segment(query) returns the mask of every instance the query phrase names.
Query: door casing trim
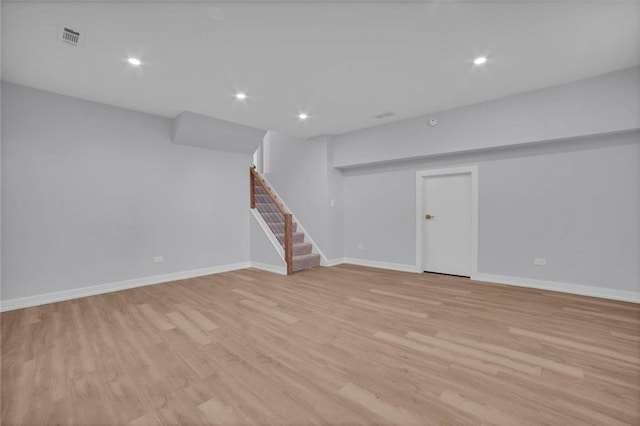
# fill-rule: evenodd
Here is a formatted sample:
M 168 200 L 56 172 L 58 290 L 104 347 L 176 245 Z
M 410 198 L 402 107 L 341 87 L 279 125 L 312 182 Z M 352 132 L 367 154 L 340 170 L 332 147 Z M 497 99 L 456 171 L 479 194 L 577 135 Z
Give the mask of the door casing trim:
M 440 169 L 416 171 L 416 272 L 423 272 L 423 226 L 424 222 L 422 218 L 423 213 L 422 209 L 424 198 L 424 185 L 426 177 L 463 174 L 470 174 L 471 180 L 471 212 L 472 216 L 471 237 L 471 280 L 476 279 L 478 272 L 478 248 L 479 244 L 478 231 L 478 169 L 477 165 Z

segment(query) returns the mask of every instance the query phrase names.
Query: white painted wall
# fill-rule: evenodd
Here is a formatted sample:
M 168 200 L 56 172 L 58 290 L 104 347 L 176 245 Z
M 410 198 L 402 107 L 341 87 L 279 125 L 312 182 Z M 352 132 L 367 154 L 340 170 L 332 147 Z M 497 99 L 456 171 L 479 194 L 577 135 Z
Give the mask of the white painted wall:
M 4 300 L 144 277 L 249 261 L 248 168 L 252 155 L 220 152 L 171 144 L 171 120 L 100 104 L 62 96 L 4 82 L 2 88 L 2 296 Z M 153 256 L 164 256 L 164 263 L 153 263 Z
M 336 136 L 333 157 L 333 166 L 341 168 L 355 167 L 370 164 L 514 145 L 587 136 L 640 129 L 640 67 L 634 67 L 575 82 L 511 96 L 496 100 L 369 128 Z M 433 128 L 427 124 L 430 116 L 438 117 L 439 124 Z
M 514 97 L 447 113 L 450 129 L 441 129 L 442 139 L 423 133 L 425 126 L 411 120 L 354 134 L 305 140 L 269 131 L 263 149 L 266 176 L 329 260 L 343 257 L 411 267 L 415 264 L 415 171 L 470 163 L 479 165 L 480 207 L 479 269 L 480 273 L 584 285 L 635 292 L 640 291 L 640 131 L 584 137 L 583 132 L 602 132 L 610 115 L 597 116 L 591 107 L 581 108 L 575 88 L 562 86 L 557 92 L 531 93 L 516 103 Z M 233 154 L 171 144 L 171 120 L 3 83 L 2 170 L 2 296 L 4 300 L 124 280 L 270 258 L 264 240 L 250 241 L 250 232 L 259 231 L 250 220 L 247 202 L 249 154 Z M 638 129 L 637 107 L 619 88 L 634 88 L 629 79 L 640 76 L 637 68 L 602 77 L 591 98 L 609 97 L 608 90 L 621 96 L 616 127 Z M 476 139 L 510 147 L 492 148 L 468 145 L 487 111 L 527 110 L 535 104 L 534 114 L 501 131 L 503 122 L 496 122 Z M 566 113 L 567 127 L 556 121 L 536 121 L 547 107 L 564 103 L 565 96 L 581 114 Z M 533 266 L 533 257 L 547 257 L 547 267 Z M 152 257 L 164 255 L 165 263 L 153 264 Z M 512 146 L 527 139 L 538 142 Z M 331 165 L 346 166 L 342 173 Z M 556 141 L 560 134 L 571 140 Z
M 251 261 L 254 266 L 273 271 L 278 271 L 286 275 L 286 263 L 283 258 L 279 255 L 278 250 L 274 247 L 274 243 L 270 240 L 267 233 L 272 233 L 269 229 L 264 229 L 259 223 L 255 216 L 251 213 L 250 222 L 250 245 Z M 266 222 L 263 226 L 267 227 Z
M 200 114 L 184 111 L 172 120 L 172 128 L 173 142 L 177 144 L 204 148 L 221 151 L 253 154 L 264 138 L 266 131 Z
M 263 144 L 264 174 L 277 192 L 329 260 L 342 257 L 343 237 L 342 190 L 340 172 L 331 167 L 331 137 L 325 136 L 309 139 L 298 138 L 274 131 L 269 131 Z M 333 198 L 334 206 L 330 205 Z
M 333 137 L 326 136 L 324 142 L 327 146 L 327 154 L 326 165 L 327 171 L 328 193 L 326 198 L 329 199 L 327 232 L 328 238 L 327 245 L 328 257 L 329 261 L 344 257 L 344 197 L 342 173 L 333 167 L 333 150 L 335 146 L 333 143 Z M 333 199 L 333 205 L 330 204 Z
M 0 103 L 0 190 L 2 187 L 2 128 L 2 112 L 1 101 Z M 0 300 L 2 300 L 2 257 L 0 254 Z M 0 47 L 2 44 L 2 6 L 0 3 Z M 1 225 L 2 219 L 2 198 L 0 193 L 0 223 Z M 2 80 L 2 56 L 0 53 L 0 83 Z M 2 239 L 2 228 L 0 225 L 0 243 L 1 243 Z M 2 99 L 2 84 L 0 84 L 0 99 Z
M 477 163 L 479 170 L 479 273 L 592 286 L 640 293 L 640 131 L 626 134 L 592 137 L 575 141 L 496 150 L 477 154 L 466 154 L 356 169 L 344 172 L 344 257 L 411 265 L 415 265 L 415 171 Z M 534 257 L 546 258 L 549 264 L 545 267 L 533 265 Z M 357 250 L 357 244 L 363 244 L 364 250 Z

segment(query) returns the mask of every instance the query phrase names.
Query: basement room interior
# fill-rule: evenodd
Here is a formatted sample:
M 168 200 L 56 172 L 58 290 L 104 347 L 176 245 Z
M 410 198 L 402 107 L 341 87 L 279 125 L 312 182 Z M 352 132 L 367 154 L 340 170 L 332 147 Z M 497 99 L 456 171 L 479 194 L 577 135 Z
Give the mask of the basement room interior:
M 0 4 L 1 40 L 0 423 L 7 426 L 304 425 L 373 425 L 640 426 L 640 0 L 235 0 L 46 1 L 4 0 Z

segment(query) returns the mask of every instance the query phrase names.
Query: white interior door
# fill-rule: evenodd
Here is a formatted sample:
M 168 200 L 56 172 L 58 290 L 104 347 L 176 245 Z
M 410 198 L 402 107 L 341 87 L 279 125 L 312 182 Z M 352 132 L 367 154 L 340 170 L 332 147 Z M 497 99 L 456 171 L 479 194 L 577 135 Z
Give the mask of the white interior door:
M 465 276 L 471 276 L 472 230 L 472 196 L 471 173 L 462 173 L 447 175 L 428 176 L 424 178 L 423 191 L 423 236 L 422 266 L 424 271 Z

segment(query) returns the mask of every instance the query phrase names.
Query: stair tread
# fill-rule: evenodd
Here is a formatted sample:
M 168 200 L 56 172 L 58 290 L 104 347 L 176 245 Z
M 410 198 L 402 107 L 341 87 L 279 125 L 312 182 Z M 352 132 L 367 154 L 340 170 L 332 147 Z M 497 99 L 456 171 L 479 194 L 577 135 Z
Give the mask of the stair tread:
M 282 225 L 284 224 L 284 221 L 271 221 L 265 220 L 265 221 L 267 224 Z M 296 222 L 292 222 L 292 224 L 296 224 Z
M 267 223 L 272 222 L 279 223 L 283 223 L 284 219 L 282 215 L 278 213 L 262 213 L 261 211 L 261 214 Z M 271 220 L 266 220 L 269 219 Z
M 302 232 L 292 232 L 292 240 L 293 244 L 300 243 L 304 242 L 305 236 L 306 235 Z M 274 233 L 274 234 L 279 241 L 284 247 L 285 243 L 284 233 Z
M 264 213 L 266 212 L 260 212 L 260 213 L 265 221 L 265 222 L 270 223 L 270 220 L 266 220 L 270 218 L 272 223 L 284 223 L 284 219 L 282 215 L 283 214 L 270 212 Z M 292 220 L 292 224 L 296 222 Z
M 266 222 L 268 226 L 274 234 L 281 233 L 285 232 L 284 231 L 284 222 Z M 294 221 L 292 224 L 292 231 L 294 232 L 298 232 L 297 225 Z
M 307 242 L 295 242 L 292 247 L 293 251 L 293 255 L 294 257 L 312 253 L 313 249 L 313 245 L 311 243 Z
M 311 258 L 320 257 L 320 255 L 316 253 L 309 253 L 307 254 L 297 255 L 293 256 L 294 261 L 295 260 L 298 259 L 302 259 Z
M 314 253 L 305 254 L 293 256 L 293 263 L 292 267 L 294 272 L 312 268 L 320 265 L 321 261 L 321 255 Z

